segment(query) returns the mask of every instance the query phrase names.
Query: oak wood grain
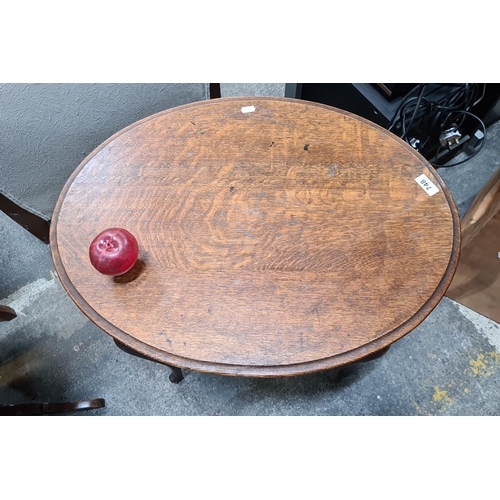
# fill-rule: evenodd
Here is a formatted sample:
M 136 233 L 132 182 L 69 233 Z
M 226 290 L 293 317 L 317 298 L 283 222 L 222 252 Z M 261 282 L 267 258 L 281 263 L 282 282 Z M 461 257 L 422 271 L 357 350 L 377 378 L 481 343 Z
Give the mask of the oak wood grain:
M 433 168 L 407 144 L 385 130 L 359 117 L 324 105 L 290 99 L 249 97 L 220 99 L 185 105 L 148 117 L 115 134 L 82 162 L 64 188 L 55 209 L 51 229 L 51 248 L 56 269 L 67 292 L 89 318 L 118 341 L 150 358 L 175 366 L 228 375 L 265 376 L 295 375 L 339 367 L 381 350 L 411 331 L 432 311 L 446 291 L 456 267 L 460 245 L 460 223 L 451 195 Z M 135 234 L 140 246 L 140 263 L 130 277 L 110 278 L 95 272 L 88 259 L 88 246 L 96 234 L 108 227 L 123 227 Z M 414 180 L 424 172 L 440 191 L 431 197 Z M 241 112 L 251 105 L 256 111 Z

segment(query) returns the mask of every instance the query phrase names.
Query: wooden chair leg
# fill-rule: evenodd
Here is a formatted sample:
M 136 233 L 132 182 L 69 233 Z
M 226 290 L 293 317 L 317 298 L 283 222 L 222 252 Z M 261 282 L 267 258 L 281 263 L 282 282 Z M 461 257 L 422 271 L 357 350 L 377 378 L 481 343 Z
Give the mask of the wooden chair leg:
M 39 404 L 35 403 L 23 404 L 0 406 L 0 416 L 28 416 L 56 414 L 72 412 L 85 411 L 102 408 L 105 406 L 105 400 L 100 398 L 96 399 L 69 403 L 43 403 Z
M 98 399 L 87 400 L 69 403 L 34 403 L 11 405 L 0 406 L 0 416 L 17 416 L 42 415 L 63 413 L 92 410 L 105 407 L 105 400 L 98 397 Z M 0 305 L 0 321 L 9 321 L 13 319 L 17 316 L 14 310 L 7 306 Z
M 0 305 L 0 321 L 9 321 L 17 317 L 17 315 L 13 309 L 7 306 Z
M 48 244 L 49 242 L 50 222 L 38 216 L 15 203 L 0 192 L 0 209 L 9 217 L 43 242 Z

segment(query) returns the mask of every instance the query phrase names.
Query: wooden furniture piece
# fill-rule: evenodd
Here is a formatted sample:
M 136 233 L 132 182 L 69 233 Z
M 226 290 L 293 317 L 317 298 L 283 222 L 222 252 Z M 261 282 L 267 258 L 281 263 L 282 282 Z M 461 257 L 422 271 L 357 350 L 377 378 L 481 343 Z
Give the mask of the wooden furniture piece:
M 500 168 L 489 180 L 476 196 L 462 222 L 462 247 L 460 259 L 455 276 L 446 294 L 450 298 L 495 321 L 500 323 Z
M 451 195 L 433 168 L 407 144 L 372 122 L 324 105 L 291 99 L 250 97 L 217 99 L 173 108 L 140 121 L 113 135 L 82 162 L 65 185 L 57 203 L 51 227 L 50 242 L 55 268 L 67 292 L 86 316 L 128 350 L 170 366 L 223 375 L 266 377 L 297 375 L 332 369 L 374 357 L 417 326 L 438 304 L 454 275 L 460 247 L 460 221 Z M 88 248 L 93 238 L 107 227 L 122 227 L 135 234 L 140 246 L 140 261 L 128 274 L 113 279 L 96 272 L 89 263 Z
M 62 403 L 35 403 L 4 405 L 0 405 L 0 416 L 26 416 L 39 415 L 56 414 L 72 412 L 84 411 L 101 408 L 105 407 L 105 400 L 101 398 L 76 402 Z M 10 321 L 18 316 L 11 307 L 0 305 L 0 321 Z
M 99 398 L 97 399 L 66 403 L 33 403 L 10 405 L 0 406 L 0 416 L 34 416 L 54 414 L 70 413 L 98 409 L 102 408 L 106 405 L 104 399 Z
M 141 118 L 174 106 L 203 100 L 213 96 L 220 96 L 220 84 L 194 83 L 0 83 L 0 110 L 1 122 L 0 151 L 0 210 L 45 243 L 49 243 L 49 227 L 52 214 L 59 192 L 77 164 L 90 152 L 113 133 Z
M 0 321 L 9 321 L 15 318 L 17 315 L 14 310 L 10 307 L 2 305 L 0 305 Z

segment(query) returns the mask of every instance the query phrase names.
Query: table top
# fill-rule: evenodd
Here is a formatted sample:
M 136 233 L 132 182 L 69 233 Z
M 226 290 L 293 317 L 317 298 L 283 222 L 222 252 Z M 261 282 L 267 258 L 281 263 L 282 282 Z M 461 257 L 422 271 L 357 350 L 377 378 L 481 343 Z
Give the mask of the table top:
M 410 146 L 386 130 L 352 114 L 322 104 L 283 98 L 242 97 L 209 100 L 169 109 L 130 125 L 102 144 L 79 165 L 60 195 L 51 224 L 51 249 L 56 270 L 66 291 L 89 319 L 121 343 L 150 358 L 179 367 L 226 375 L 267 376 L 297 375 L 334 368 L 359 360 L 388 346 L 415 328 L 438 304 L 451 281 L 457 265 L 460 243 L 459 217 L 451 195 L 433 167 Z M 136 236 L 141 251 L 137 265 L 128 274 L 113 278 L 99 274 L 89 263 L 88 248 L 96 234 L 109 227 L 123 227 Z

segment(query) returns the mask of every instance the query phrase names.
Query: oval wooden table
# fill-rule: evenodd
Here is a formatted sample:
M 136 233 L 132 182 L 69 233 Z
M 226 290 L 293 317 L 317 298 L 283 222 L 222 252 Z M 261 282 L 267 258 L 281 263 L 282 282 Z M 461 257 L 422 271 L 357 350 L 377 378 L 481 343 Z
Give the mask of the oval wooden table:
M 52 218 L 50 241 L 55 268 L 67 292 L 88 318 L 126 349 L 170 366 L 217 374 L 262 377 L 297 375 L 332 369 L 375 356 L 416 327 L 438 305 L 453 277 L 459 255 L 460 229 L 458 213 L 448 189 L 428 162 L 398 137 L 364 119 L 324 105 L 299 100 L 255 97 L 215 99 L 173 108 L 134 123 L 107 140 L 83 161 L 64 187 Z M 89 263 L 88 248 L 95 235 L 109 227 L 122 227 L 135 234 L 140 246 L 140 262 L 125 276 L 112 278 L 99 274 Z

